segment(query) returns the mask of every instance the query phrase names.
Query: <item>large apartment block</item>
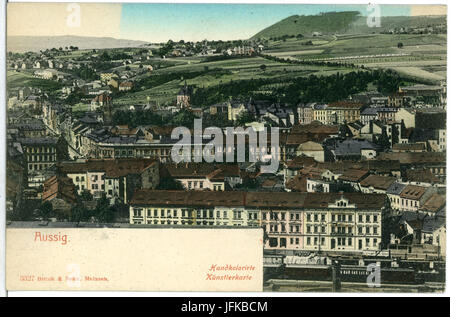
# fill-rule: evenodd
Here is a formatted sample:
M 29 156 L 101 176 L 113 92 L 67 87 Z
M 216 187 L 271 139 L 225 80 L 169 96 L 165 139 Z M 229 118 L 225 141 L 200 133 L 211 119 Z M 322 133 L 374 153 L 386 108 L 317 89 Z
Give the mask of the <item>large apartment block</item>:
M 344 193 L 303 193 L 285 192 L 276 194 L 263 192 L 215 192 L 138 190 L 130 201 L 130 224 L 138 224 L 189 226 L 236 226 L 263 227 L 265 234 L 265 248 L 269 250 L 344 251 L 351 252 L 373 251 L 380 250 L 382 241 L 382 220 L 385 213 L 386 195 L 378 194 Z
M 99 197 L 104 192 L 107 198 L 112 199 L 119 199 L 124 202 L 128 202 L 133 192 L 138 189 L 154 189 L 159 183 L 159 161 L 151 159 L 107 159 L 103 160 L 93 159 L 75 162 L 64 162 L 57 164 L 58 172 L 67 175 L 73 182 L 79 195 L 85 190 L 89 191 L 94 197 Z

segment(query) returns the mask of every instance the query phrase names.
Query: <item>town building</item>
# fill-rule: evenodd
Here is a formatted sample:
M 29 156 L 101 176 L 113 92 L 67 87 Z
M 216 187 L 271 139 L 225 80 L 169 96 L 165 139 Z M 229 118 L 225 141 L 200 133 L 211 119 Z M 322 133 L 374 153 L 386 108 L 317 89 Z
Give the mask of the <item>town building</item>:
M 28 175 L 28 187 L 40 187 L 46 179 L 45 175 L 45 171 L 55 165 L 57 161 L 67 158 L 67 144 L 63 138 L 45 137 L 40 137 L 38 138 L 25 138 L 19 139 L 20 145 L 21 143 L 25 155 Z
M 125 203 L 129 201 L 133 192 L 138 189 L 154 189 L 158 185 L 160 180 L 159 169 L 159 161 L 150 159 L 106 159 L 102 160 L 91 159 L 72 162 L 62 162 L 57 165 L 57 172 L 65 175 L 73 181 L 78 194 L 81 194 L 85 190 L 90 192 L 94 197 L 99 198 L 104 192 L 107 198 L 114 201 L 118 200 Z
M 192 87 L 188 86 L 186 82 L 182 88 L 181 87 L 177 95 L 176 103 L 179 108 L 190 108 L 191 104 L 191 96 L 193 92 L 193 91 Z
M 297 109 L 298 121 L 299 124 L 309 124 L 313 121 L 314 117 L 314 103 L 309 103 L 305 104 L 301 104 L 297 105 Z
M 265 248 L 269 250 L 302 250 L 316 252 L 358 252 L 380 250 L 383 242 L 382 220 L 385 215 L 385 195 L 352 193 L 278 193 L 274 195 L 263 192 L 230 192 L 174 191 L 162 191 L 142 190 L 136 192 L 130 202 L 130 224 L 145 224 L 191 226 L 259 226 L 264 229 L 266 237 Z
M 55 175 L 48 179 L 43 183 L 42 202 L 50 202 L 52 206 L 52 210 L 57 213 L 68 215 L 71 209 L 75 204 L 77 200 L 75 186 L 70 178 L 63 176 L 59 175 Z
M 197 163 L 170 163 L 164 164 L 164 168 L 167 170 L 169 176 L 182 184 L 185 190 L 199 190 L 224 191 L 242 183 L 242 179 L 240 175 L 240 171 L 237 164 L 219 164 Z

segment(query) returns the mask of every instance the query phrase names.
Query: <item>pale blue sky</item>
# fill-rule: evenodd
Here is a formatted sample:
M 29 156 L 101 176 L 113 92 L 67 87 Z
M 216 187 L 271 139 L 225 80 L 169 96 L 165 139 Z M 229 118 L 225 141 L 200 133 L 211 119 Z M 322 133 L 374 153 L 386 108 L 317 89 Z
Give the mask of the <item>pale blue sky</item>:
M 263 29 L 279 21 L 292 15 L 310 15 L 332 11 L 360 11 L 362 15 L 368 15 L 367 5 L 335 5 L 277 4 L 152 4 L 139 4 L 123 3 L 122 8 L 122 15 L 120 25 L 120 38 L 132 39 L 153 42 L 164 42 L 170 39 L 177 41 L 182 39 L 186 41 L 196 41 L 205 39 L 214 40 L 223 40 L 246 39 Z M 381 16 L 397 16 L 410 14 L 410 5 L 381 5 Z

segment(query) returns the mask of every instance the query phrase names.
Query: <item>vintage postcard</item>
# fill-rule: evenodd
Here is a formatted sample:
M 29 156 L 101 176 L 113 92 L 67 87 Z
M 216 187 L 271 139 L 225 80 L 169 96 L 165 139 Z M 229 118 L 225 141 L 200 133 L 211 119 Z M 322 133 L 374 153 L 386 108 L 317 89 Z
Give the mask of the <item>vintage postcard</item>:
M 446 161 L 447 5 L 312 4 L 136 3 L 10 3 L 6 4 L 6 103 L 4 107 L 6 122 L 6 227 L 6 290 L 11 291 L 46 290 L 61 291 L 238 292 L 441 293 L 445 291 L 446 243 Z

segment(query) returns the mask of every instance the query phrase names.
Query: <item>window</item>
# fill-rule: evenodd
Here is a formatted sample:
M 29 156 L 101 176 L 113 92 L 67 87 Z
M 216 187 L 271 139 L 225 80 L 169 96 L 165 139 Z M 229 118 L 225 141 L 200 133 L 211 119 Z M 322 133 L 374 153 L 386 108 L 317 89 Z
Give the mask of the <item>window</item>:
M 142 215 L 142 209 L 138 208 L 140 209 L 134 209 L 134 217 L 141 217 Z

